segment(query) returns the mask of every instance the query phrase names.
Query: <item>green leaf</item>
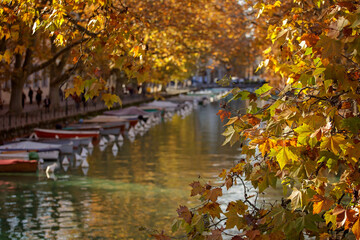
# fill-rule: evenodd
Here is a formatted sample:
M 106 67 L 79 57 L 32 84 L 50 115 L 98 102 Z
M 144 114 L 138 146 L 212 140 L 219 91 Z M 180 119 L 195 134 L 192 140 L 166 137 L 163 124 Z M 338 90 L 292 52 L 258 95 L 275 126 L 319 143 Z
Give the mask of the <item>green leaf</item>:
M 236 100 L 240 98 L 242 100 L 246 100 L 248 97 L 250 93 L 251 92 L 245 91 L 241 91 L 239 92 L 231 98 L 228 102 L 230 102 L 234 100 Z
M 255 92 L 258 96 L 263 94 L 271 90 L 273 87 L 269 86 L 268 84 L 264 84 L 263 86 L 254 91 L 254 94 Z
M 304 54 L 306 56 L 312 54 L 313 50 L 312 51 L 312 47 L 308 47 L 307 49 L 306 47 L 306 50 Z

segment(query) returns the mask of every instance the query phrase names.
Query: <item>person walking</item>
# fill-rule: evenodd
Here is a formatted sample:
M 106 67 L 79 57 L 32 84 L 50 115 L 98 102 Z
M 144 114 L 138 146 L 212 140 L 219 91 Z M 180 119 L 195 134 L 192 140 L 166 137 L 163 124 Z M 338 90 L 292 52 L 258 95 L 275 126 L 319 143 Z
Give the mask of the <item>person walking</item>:
M 49 112 L 51 102 L 49 97 L 48 94 L 44 100 L 44 105 L 46 112 Z
M 26 96 L 23 90 L 22 95 L 22 107 L 24 110 Z
M 36 98 L 37 104 L 39 108 L 42 100 L 42 89 L 41 91 L 40 86 L 37 91 Z
M 33 91 L 31 87 L 30 86 L 28 93 L 29 101 L 31 105 L 33 101 Z

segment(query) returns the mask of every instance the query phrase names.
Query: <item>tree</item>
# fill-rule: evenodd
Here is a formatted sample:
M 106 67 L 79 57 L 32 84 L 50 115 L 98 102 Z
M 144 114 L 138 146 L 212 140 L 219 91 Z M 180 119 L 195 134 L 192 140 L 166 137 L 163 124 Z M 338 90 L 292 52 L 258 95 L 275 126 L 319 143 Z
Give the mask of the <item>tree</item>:
M 51 73 L 51 91 L 57 91 L 58 85 L 65 81 L 70 82 L 69 78 L 78 62 L 90 73 L 99 72 L 108 72 L 109 69 L 116 68 L 126 73 L 128 79 L 136 78 L 140 82 L 155 82 L 165 84 L 172 80 L 181 80 L 189 77 L 200 56 L 205 56 L 223 61 L 229 62 L 227 55 L 234 54 L 235 45 L 226 39 L 244 40 L 240 26 L 244 26 L 242 11 L 242 6 L 235 1 L 176 1 L 168 0 L 160 2 L 147 0 L 143 1 L 128 0 L 96 1 L 74 1 L 44 1 L 39 0 L 25 1 L 8 1 L 1 1 L 0 37 L 1 41 L 0 53 L 2 64 L 2 75 L 4 80 L 11 79 L 12 87 L 10 109 L 14 112 L 20 112 L 21 108 L 20 96 L 24 83 L 31 74 L 45 69 Z M 68 90 L 68 94 L 87 92 L 92 96 L 91 90 L 96 89 L 96 94 L 107 91 L 105 86 L 100 88 L 99 84 L 106 84 L 106 79 L 94 81 L 94 74 L 85 74 L 85 78 L 74 78 L 76 85 Z M 119 102 L 115 95 L 110 98 Z M 228 46 L 225 52 L 220 47 Z M 203 9 L 207 9 L 207 15 L 203 14 Z M 114 101 L 108 101 L 109 105 Z
M 282 81 L 278 89 L 265 84 L 254 92 L 243 91 L 237 87 L 229 92 L 229 102 L 247 98 L 250 105 L 245 114 L 240 114 L 226 102 L 218 114 L 226 121 L 225 140 L 224 144 L 240 144 L 244 158 L 230 170 L 223 170 L 219 176 L 223 181 L 221 185 L 212 185 L 196 181 L 191 184 L 191 196 L 200 196 L 201 206 L 193 209 L 181 205 L 178 210 L 179 220 L 173 225 L 173 231 L 181 227 L 190 239 L 222 239 L 222 235 L 226 234 L 234 239 L 302 239 L 313 236 L 317 239 L 360 239 L 359 191 L 360 187 L 359 176 L 359 140 L 360 120 L 359 115 L 360 93 L 359 51 L 360 31 L 359 3 L 355 1 L 253 1 L 257 17 L 250 20 L 254 22 L 254 44 L 263 43 L 263 62 L 259 65 Z M 270 187 L 282 186 L 284 193 L 282 200 L 265 206 L 258 204 L 255 196 L 249 194 L 246 180 L 261 194 Z M 234 185 L 241 185 L 243 193 L 239 200 L 228 202 L 222 209 L 217 198 Z M 265 24 L 267 31 L 265 37 L 263 31 Z M 263 99 L 267 104 L 261 104 Z M 236 230 L 230 233 L 228 229 Z

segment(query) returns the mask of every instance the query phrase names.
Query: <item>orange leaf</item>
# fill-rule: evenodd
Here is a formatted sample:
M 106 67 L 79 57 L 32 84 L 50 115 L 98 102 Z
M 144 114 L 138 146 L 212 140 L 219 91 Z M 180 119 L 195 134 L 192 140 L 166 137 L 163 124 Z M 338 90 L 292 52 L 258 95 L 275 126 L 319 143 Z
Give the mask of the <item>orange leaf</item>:
M 194 181 L 194 182 L 190 184 L 190 185 L 192 188 L 191 192 L 191 196 L 195 196 L 199 194 L 200 195 L 204 193 L 205 189 L 205 187 L 201 185 L 199 181 L 195 181 L 197 182 Z
M 357 240 L 359 240 L 360 238 L 360 222 L 359 217 L 355 223 L 352 228 L 352 232 L 353 232 Z
M 231 116 L 231 112 L 229 112 L 225 110 L 219 110 L 217 114 L 215 115 L 219 115 L 222 122 L 224 122 L 222 121 L 226 118 L 230 118 Z
M 206 193 L 206 199 L 208 199 L 212 201 L 212 202 L 216 202 L 217 198 L 220 196 L 222 196 L 222 189 L 220 188 L 215 188 L 211 190 L 208 190 Z
M 328 210 L 334 203 L 334 201 L 325 197 L 321 195 L 314 195 L 313 199 L 311 200 L 314 202 L 313 207 L 313 214 L 317 214 L 321 212 L 323 210 Z

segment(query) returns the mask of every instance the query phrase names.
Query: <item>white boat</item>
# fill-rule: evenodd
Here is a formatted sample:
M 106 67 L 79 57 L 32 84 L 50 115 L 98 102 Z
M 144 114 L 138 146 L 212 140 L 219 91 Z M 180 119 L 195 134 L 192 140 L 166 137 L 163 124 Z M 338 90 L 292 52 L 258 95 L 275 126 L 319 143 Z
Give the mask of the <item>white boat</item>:
M 54 160 L 58 159 L 59 155 L 59 153 L 61 150 L 61 145 L 55 144 L 42 143 L 30 141 L 22 141 L 18 142 L 15 142 L 7 144 L 0 146 L 0 153 L 7 154 L 11 154 L 11 152 L 17 153 L 24 152 L 27 154 L 27 152 L 37 152 L 40 158 L 48 160 Z

